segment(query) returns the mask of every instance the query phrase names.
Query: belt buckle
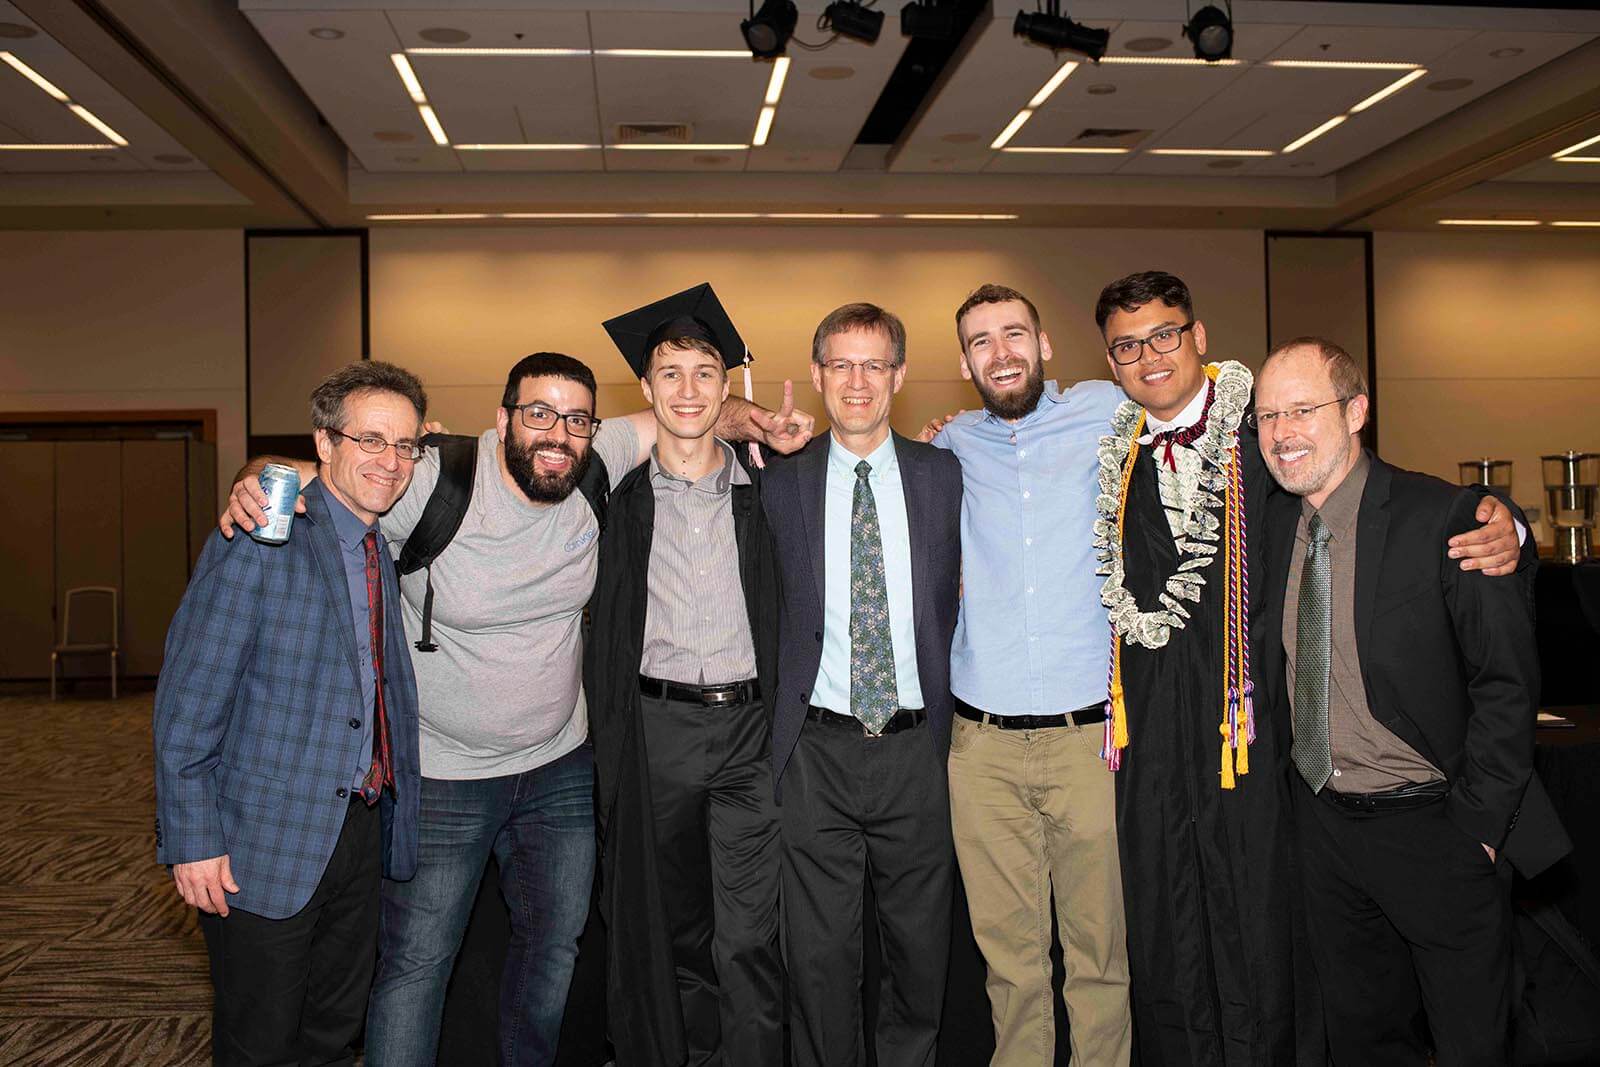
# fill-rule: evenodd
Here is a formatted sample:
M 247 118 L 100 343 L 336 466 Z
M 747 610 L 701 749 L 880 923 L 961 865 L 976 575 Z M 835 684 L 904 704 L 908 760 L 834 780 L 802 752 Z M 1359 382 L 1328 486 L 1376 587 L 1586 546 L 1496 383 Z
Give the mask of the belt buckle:
M 721 706 L 738 702 L 739 686 L 723 686 L 706 689 L 702 689 L 701 698 L 703 703 L 708 706 Z

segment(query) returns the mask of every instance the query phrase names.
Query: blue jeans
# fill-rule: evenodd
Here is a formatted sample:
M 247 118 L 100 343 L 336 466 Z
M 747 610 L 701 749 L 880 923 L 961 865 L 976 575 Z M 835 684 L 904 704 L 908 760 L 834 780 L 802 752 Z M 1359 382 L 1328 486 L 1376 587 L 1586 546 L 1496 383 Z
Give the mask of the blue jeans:
M 479 780 L 422 779 L 418 870 L 409 882 L 383 880 L 378 966 L 370 1000 L 366 1037 L 366 1061 L 369 1067 L 426 1067 L 435 1063 L 446 989 L 489 855 L 496 856 L 512 930 L 500 991 L 500 1062 L 507 1067 L 545 1067 L 553 1062 L 577 952 L 577 940 L 587 920 L 596 858 L 592 749 L 588 743 L 554 762 L 517 775 Z

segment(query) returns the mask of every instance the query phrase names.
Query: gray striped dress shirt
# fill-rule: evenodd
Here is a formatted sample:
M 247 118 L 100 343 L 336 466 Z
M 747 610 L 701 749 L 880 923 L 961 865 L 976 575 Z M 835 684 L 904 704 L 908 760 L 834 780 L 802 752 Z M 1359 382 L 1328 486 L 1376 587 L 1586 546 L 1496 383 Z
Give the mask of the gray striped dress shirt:
M 731 485 L 751 483 L 748 474 L 736 462 L 731 445 L 718 440 L 723 456 L 722 468 L 693 482 L 677 477 L 661 467 L 653 450 L 650 459 L 650 476 L 655 502 L 655 517 L 647 583 L 648 597 L 640 671 L 649 677 L 689 685 L 716 685 L 752 679 L 756 673 L 754 650 L 740 574 L 732 510 Z

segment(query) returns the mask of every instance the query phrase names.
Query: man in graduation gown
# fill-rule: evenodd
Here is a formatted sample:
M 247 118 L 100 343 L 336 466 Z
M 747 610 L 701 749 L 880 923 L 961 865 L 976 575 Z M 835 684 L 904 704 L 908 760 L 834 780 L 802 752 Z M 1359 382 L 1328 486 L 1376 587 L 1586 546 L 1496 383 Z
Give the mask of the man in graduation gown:
M 585 656 L 585 679 L 596 764 L 601 834 L 601 909 L 608 928 L 608 1025 L 620 1067 L 781 1064 L 783 972 L 778 941 L 778 826 L 770 762 L 770 686 L 776 655 L 777 572 L 758 490 L 761 472 L 712 432 L 728 390 L 728 369 L 746 359 L 746 349 L 709 286 L 702 285 L 604 324 L 641 381 L 660 428 L 652 457 L 620 482 L 610 497 Z
M 1249 653 L 1250 589 L 1263 590 L 1259 516 L 1273 488 L 1247 420 L 1252 376 L 1238 363 L 1205 366 L 1206 335 L 1183 281 L 1162 272 L 1141 272 L 1104 289 L 1095 308 L 1113 375 L 1129 396 L 1102 442 L 1099 534 L 1107 580 L 1102 591 L 1114 632 L 1107 754 L 1116 771 L 1118 835 L 1121 850 L 1137 1063 L 1182 1065 L 1325 1064 L 1320 1008 L 1300 911 L 1287 766 L 1289 726 L 1279 718 L 1255 714 Z M 1485 504 L 1478 518 L 1495 515 L 1487 527 L 1472 534 L 1475 566 L 1514 568 L 1517 537 L 1504 506 Z

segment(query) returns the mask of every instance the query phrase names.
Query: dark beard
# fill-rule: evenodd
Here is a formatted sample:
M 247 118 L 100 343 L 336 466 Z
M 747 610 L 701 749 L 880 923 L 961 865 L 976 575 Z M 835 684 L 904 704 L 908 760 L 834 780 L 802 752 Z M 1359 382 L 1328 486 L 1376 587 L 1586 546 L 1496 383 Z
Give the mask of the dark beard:
M 982 379 L 974 378 L 974 382 L 987 410 L 999 418 L 1010 420 L 1019 419 L 1031 413 L 1037 405 L 1044 392 L 1042 362 L 1030 368 L 1025 367 L 1023 384 L 1018 391 L 1006 394 L 994 392 Z
M 572 493 L 589 466 L 590 453 L 587 449 L 580 455 L 567 444 L 540 443 L 506 440 L 505 445 L 506 466 L 514 482 L 531 502 L 547 504 L 559 503 Z M 561 475 L 541 474 L 535 467 L 534 452 L 541 448 L 560 450 L 574 461 L 566 473 Z

